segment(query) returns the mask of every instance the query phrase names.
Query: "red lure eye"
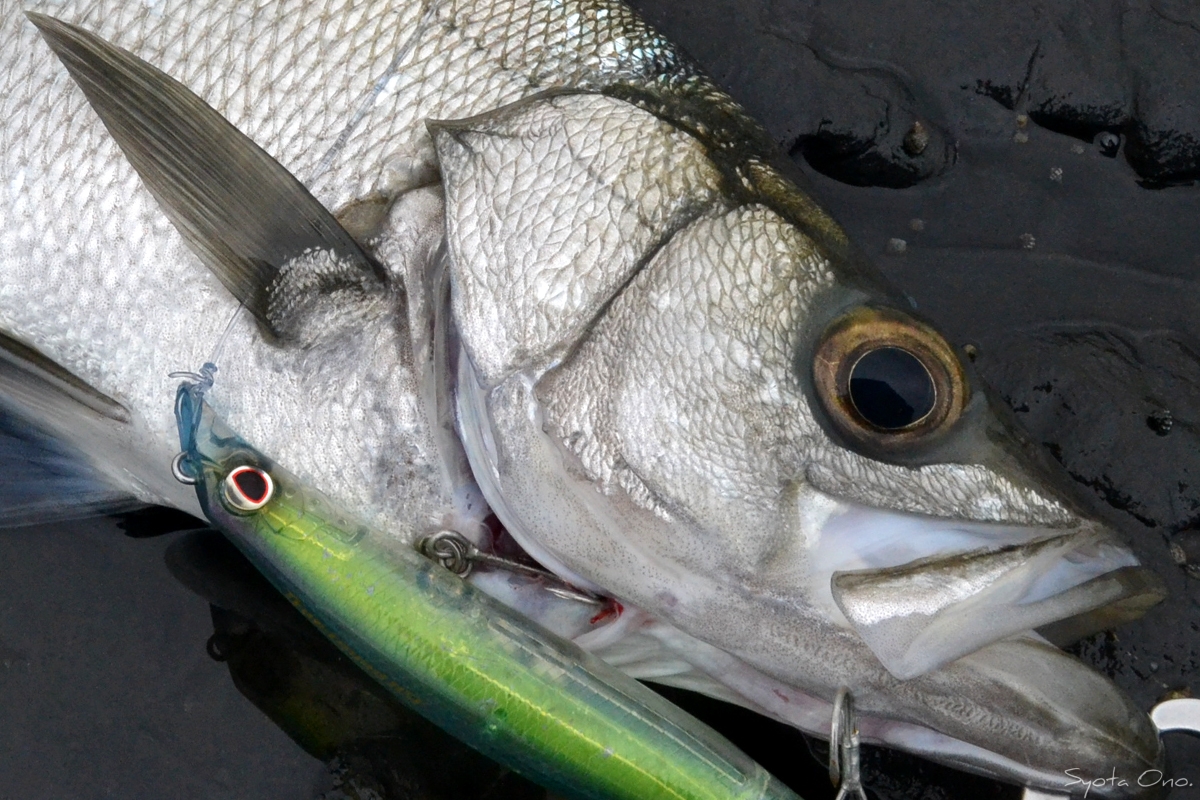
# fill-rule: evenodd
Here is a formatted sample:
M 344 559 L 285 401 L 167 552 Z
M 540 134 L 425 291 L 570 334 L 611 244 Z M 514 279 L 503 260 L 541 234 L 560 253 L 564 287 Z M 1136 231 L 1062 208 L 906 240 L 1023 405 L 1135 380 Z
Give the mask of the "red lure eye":
M 241 466 L 236 468 L 227 475 L 222 484 L 222 496 L 227 507 L 235 513 L 250 513 L 258 510 L 269 502 L 274 493 L 274 484 L 268 473 L 256 467 L 248 466 Z

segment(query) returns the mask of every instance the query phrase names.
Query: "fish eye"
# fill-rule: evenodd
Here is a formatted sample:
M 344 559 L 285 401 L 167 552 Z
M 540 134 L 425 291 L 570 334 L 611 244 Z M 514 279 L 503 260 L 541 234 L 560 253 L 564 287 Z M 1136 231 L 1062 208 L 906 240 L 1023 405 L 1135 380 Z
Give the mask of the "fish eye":
M 255 512 L 267 504 L 274 494 L 275 488 L 274 483 L 269 474 L 260 468 L 244 465 L 234 469 L 223 479 L 221 496 L 225 506 L 234 513 L 245 514 Z
M 902 348 L 891 345 L 885 345 L 866 351 L 850 368 L 848 390 L 849 398 L 855 409 L 863 419 L 881 430 L 891 431 L 900 430 L 918 423 L 931 413 L 936 403 L 936 388 L 932 376 L 919 357 Z
M 968 386 L 959 359 L 948 343 L 934 329 L 894 309 L 862 307 L 832 322 L 818 345 L 813 366 L 814 383 L 821 402 L 837 428 L 849 438 L 868 447 L 888 451 L 932 438 L 951 427 L 960 417 L 968 395 Z

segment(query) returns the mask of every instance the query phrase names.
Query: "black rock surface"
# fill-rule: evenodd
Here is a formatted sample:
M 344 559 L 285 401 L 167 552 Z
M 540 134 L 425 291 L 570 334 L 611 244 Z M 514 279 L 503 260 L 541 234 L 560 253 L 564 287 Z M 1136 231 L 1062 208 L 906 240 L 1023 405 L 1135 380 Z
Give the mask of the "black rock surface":
M 824 174 L 853 185 L 907 187 L 942 173 L 955 162 L 958 142 L 969 131 L 972 97 L 983 97 L 1047 129 L 1090 143 L 1105 134 L 1125 138 L 1125 156 L 1144 186 L 1159 187 L 1189 183 L 1200 177 L 1200 88 L 1194 78 L 1200 70 L 1200 9 L 1185 0 L 1068 0 L 1002 3 L 971 1 L 949 4 L 932 0 L 904 0 L 883 6 L 859 0 L 709 0 L 701 4 L 674 0 L 636 0 L 632 4 L 701 63 L 768 127 L 783 148 Z

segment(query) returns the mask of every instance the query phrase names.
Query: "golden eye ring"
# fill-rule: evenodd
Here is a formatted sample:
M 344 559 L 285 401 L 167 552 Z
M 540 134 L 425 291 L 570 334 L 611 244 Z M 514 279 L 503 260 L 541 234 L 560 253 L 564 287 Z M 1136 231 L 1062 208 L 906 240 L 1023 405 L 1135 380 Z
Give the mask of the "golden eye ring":
M 870 448 L 892 451 L 933 439 L 957 423 L 969 398 L 969 384 L 954 349 L 932 328 L 895 309 L 862 307 L 841 316 L 828 327 L 817 347 L 813 365 L 813 378 L 818 397 L 837 429 L 850 439 Z

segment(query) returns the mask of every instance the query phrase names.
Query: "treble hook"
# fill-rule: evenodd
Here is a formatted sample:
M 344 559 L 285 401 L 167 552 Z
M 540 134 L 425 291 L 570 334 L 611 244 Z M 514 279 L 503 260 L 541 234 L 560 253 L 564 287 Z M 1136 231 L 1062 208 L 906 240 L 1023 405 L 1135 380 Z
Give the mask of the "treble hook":
M 853 797 L 859 800 L 868 800 L 861 782 L 861 768 L 860 741 L 852 694 L 848 688 L 842 687 L 838 691 L 834 704 L 831 726 L 829 772 L 831 781 L 839 790 L 834 800 L 843 800 L 849 797 Z
M 572 586 L 554 574 L 542 569 L 483 552 L 461 534 L 448 530 L 441 530 L 423 537 L 415 543 L 416 548 L 424 555 L 460 577 L 468 577 L 476 563 L 543 579 L 548 585 L 542 586 L 543 590 L 562 598 L 596 606 L 603 605 L 602 599 Z

